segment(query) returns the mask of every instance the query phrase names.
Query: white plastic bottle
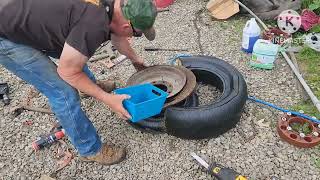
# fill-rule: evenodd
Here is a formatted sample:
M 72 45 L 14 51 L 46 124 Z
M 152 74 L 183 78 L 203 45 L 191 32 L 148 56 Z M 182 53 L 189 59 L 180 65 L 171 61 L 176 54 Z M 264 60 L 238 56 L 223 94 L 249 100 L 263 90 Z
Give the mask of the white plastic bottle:
M 250 18 L 252 19 L 248 20 L 243 30 L 242 43 L 242 50 L 248 53 L 252 53 L 254 44 L 258 40 L 260 36 L 261 30 L 256 21 L 255 18 Z

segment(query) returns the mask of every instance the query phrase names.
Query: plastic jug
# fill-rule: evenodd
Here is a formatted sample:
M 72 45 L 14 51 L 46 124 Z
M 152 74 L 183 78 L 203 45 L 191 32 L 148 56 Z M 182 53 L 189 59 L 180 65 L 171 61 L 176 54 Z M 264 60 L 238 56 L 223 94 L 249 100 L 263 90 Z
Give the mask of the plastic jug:
M 274 66 L 274 61 L 276 60 L 279 49 L 279 45 L 275 44 L 268 40 L 266 40 L 258 39 L 253 48 L 252 57 L 251 61 L 249 63 L 250 66 L 253 67 L 264 69 L 272 69 Z
M 260 36 L 261 30 L 256 21 L 255 18 L 250 18 L 252 19 L 248 20 L 243 30 L 242 43 L 242 50 L 248 53 L 252 53 L 254 44 L 258 40 Z

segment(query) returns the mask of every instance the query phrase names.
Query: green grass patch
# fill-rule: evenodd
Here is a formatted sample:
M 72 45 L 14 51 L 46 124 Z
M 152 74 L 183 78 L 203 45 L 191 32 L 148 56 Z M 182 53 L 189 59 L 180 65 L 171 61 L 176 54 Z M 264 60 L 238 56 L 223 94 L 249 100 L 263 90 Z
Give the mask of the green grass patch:
M 268 26 L 274 27 L 278 27 L 277 22 L 276 20 L 264 20 L 264 23 Z M 260 24 L 259 23 L 259 25 L 260 25 Z
M 318 25 L 314 27 L 309 31 L 311 32 L 320 33 L 320 25 Z
M 317 98 L 320 98 L 320 70 L 319 72 L 320 66 L 320 53 L 310 48 L 306 47 L 304 47 L 302 51 L 297 55 L 297 58 L 299 62 L 300 67 L 304 73 L 305 75 L 304 77 L 310 87 Z M 293 107 L 296 110 L 302 110 L 307 114 L 311 116 L 314 116 L 320 119 L 320 114 L 310 100 L 306 102 L 302 102 L 299 104 Z
M 295 111 L 303 110 L 305 114 L 309 115 L 310 116 L 314 116 L 318 118 L 316 119 L 320 119 L 320 115 L 317 110 L 315 106 L 313 105 L 312 101 L 308 101 L 304 102 L 305 101 L 299 103 L 299 104 L 292 107 Z
M 320 14 L 320 0 L 302 0 L 302 9 L 308 9 L 313 10 L 316 14 Z
M 307 135 L 309 135 L 312 131 L 313 130 L 309 127 L 309 123 L 302 123 L 294 122 L 290 124 L 290 125 L 294 131 L 298 132 L 299 133 L 303 133 Z
M 317 168 L 320 168 L 320 158 L 314 158 L 314 162 Z
M 219 23 L 221 28 L 225 30 L 230 29 L 230 28 L 234 31 L 240 34 L 242 34 L 242 32 L 247 20 L 248 20 L 248 18 L 235 15 L 236 16 L 234 16 L 230 18 L 226 21 L 219 21 L 222 23 Z

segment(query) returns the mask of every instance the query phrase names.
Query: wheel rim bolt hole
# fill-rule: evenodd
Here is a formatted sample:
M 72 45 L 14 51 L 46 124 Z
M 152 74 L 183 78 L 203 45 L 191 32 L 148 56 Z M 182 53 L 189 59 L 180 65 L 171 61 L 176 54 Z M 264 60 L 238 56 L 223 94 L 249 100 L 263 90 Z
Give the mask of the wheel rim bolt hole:
M 290 137 L 293 139 L 297 139 L 297 135 L 295 134 L 290 134 Z
M 312 138 L 310 137 L 304 137 L 303 139 L 308 142 L 312 142 Z

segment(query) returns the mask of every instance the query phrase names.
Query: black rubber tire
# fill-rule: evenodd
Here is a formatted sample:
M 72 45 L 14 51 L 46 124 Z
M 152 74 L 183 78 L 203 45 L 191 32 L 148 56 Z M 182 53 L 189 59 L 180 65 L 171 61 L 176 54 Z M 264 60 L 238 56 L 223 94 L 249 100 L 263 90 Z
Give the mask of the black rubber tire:
M 218 88 L 223 94 L 211 104 L 198 107 L 170 107 L 165 110 L 165 120 L 166 132 L 171 135 L 186 139 L 199 139 L 216 137 L 226 132 L 237 125 L 240 119 L 247 97 L 247 88 L 245 80 L 239 71 L 231 65 L 224 61 L 213 57 L 205 56 L 195 56 L 191 57 L 184 57 L 180 58 L 182 65 L 190 69 L 195 74 L 197 81 L 206 84 L 210 84 Z
M 130 121 L 127 121 L 131 126 L 138 130 L 143 131 L 141 132 L 146 132 L 154 134 L 165 133 L 166 131 L 164 115 L 164 113 L 161 114 L 161 115 L 154 117 L 149 118 L 145 120 L 134 123 Z M 189 107 L 195 107 L 199 105 L 198 95 L 194 92 L 181 103 L 180 103 L 174 106 L 179 107 L 184 107 L 182 108 Z M 162 111 L 165 112 L 165 111 L 166 110 Z

